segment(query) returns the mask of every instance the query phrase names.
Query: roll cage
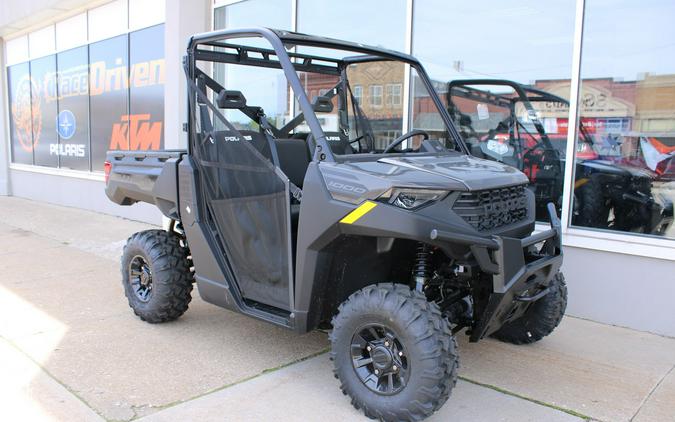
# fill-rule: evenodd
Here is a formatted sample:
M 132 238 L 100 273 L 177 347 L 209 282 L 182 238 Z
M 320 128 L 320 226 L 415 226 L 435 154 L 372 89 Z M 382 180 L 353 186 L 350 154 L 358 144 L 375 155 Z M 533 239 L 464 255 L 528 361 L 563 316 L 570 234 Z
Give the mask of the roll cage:
M 424 84 L 455 143 L 464 153 L 469 154 L 468 150 L 436 92 L 426 72 L 417 59 L 409 55 L 391 50 L 369 46 L 357 43 L 268 28 L 244 28 L 223 30 L 193 35 L 189 41 L 184 65 L 189 87 L 194 91 L 202 90 L 202 94 L 197 93 L 197 100 L 203 103 L 208 103 L 204 90 L 206 85 L 216 94 L 225 88 L 196 67 L 196 61 L 234 64 L 281 69 L 298 103 L 301 112 L 317 145 L 313 156 L 313 160 L 335 162 L 335 155 L 329 146 L 325 134 L 315 113 L 314 107 L 303 88 L 297 71 L 305 71 L 340 76 L 346 67 L 352 64 L 386 60 L 399 61 L 415 67 L 420 79 Z M 288 45 L 344 50 L 362 54 L 340 59 L 315 55 L 299 53 L 286 50 Z M 272 49 L 233 44 L 228 40 L 235 40 L 241 38 L 261 38 L 270 43 Z M 189 100 L 188 107 L 189 118 L 185 128 L 188 133 L 196 134 L 194 105 Z M 211 103 L 207 105 L 217 118 L 229 126 L 224 117 Z M 253 120 L 261 124 L 260 115 L 250 114 L 256 111 L 243 111 Z M 276 136 L 282 133 L 273 126 L 268 129 Z M 189 142 L 188 150 L 191 154 L 194 145 Z
M 452 97 L 456 96 L 476 101 L 481 101 L 509 109 L 514 116 L 515 103 L 522 102 L 528 112 L 533 118 L 533 123 L 544 145 L 548 150 L 553 148 L 549 137 L 540 121 L 536 116 L 536 111 L 532 106 L 532 102 L 557 102 L 569 106 L 569 101 L 561 97 L 539 89 L 525 86 L 511 80 L 499 79 L 469 79 L 449 81 L 447 89 L 446 98 L 450 115 L 455 113 L 462 114 L 452 101 Z M 508 96 L 487 92 L 471 86 L 507 86 L 512 88 L 517 96 Z M 593 145 L 592 139 L 580 121 L 579 130 L 584 142 Z

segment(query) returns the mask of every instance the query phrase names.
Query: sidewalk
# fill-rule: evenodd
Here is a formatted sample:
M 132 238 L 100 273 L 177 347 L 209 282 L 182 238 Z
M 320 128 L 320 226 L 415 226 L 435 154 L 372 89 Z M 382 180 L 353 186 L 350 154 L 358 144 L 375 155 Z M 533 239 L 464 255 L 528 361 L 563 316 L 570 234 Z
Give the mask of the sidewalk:
M 334 421 L 362 419 L 340 392 L 328 360 L 326 335 L 318 332 L 300 336 L 286 330 L 206 304 L 196 294 L 188 312 L 176 322 L 157 325 L 141 323 L 128 308 L 120 284 L 118 256 L 127 236 L 150 226 L 113 217 L 14 198 L 0 197 L 0 231 L 6 246 L 0 250 L 0 390 L 0 420 L 129 420 L 137 418 L 154 421 L 196 420 L 205 421 L 313 420 Z M 468 344 L 460 333 L 461 379 L 445 407 L 431 421 L 577 421 L 581 420 L 654 422 L 675 421 L 675 339 L 609 326 L 567 317 L 553 335 L 532 346 L 512 346 L 488 339 L 477 344 Z

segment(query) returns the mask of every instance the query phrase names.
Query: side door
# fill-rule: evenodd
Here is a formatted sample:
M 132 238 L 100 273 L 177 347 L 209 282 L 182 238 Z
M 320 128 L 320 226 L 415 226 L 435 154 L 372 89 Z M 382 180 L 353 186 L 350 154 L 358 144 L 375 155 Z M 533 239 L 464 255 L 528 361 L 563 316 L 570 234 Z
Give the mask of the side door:
M 229 266 L 242 297 L 246 300 L 260 303 L 284 310 L 290 310 L 290 288 L 292 281 L 291 240 L 290 233 L 290 197 L 288 180 L 266 155 L 262 135 L 253 133 L 243 134 L 227 123 L 224 130 L 214 130 L 208 127 L 211 116 L 220 119 L 202 103 L 198 109 L 200 128 L 192 142 L 206 210 L 202 212 L 211 228 Z

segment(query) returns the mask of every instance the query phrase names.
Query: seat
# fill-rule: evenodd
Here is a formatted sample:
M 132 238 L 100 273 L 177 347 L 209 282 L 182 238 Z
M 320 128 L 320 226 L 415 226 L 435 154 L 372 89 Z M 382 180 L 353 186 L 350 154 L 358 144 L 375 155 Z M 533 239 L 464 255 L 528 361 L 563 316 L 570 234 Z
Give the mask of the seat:
M 327 142 L 330 148 L 333 153 L 341 155 L 350 154 L 354 154 L 354 150 L 351 146 L 347 137 L 343 133 L 339 132 L 324 132 Z M 307 139 L 307 143 L 310 153 L 313 154 L 316 146 L 316 142 L 312 134 L 308 134 Z
M 301 139 L 276 139 L 275 142 L 279 159 L 279 164 L 281 169 L 291 182 L 300 188 L 302 187 L 307 169 L 311 160 L 305 142 Z M 257 131 L 245 130 L 241 130 L 240 133 L 262 156 L 272 161 L 272 156 L 268 140 L 265 135 Z M 291 203 L 291 220 L 296 228 L 299 214 L 300 204 Z M 215 133 L 216 139 L 215 146 L 225 141 L 225 136 L 233 136 L 235 132 L 227 131 L 218 131 Z M 220 183 L 226 183 L 222 179 Z
M 266 158 L 271 161 L 272 159 L 272 154 L 270 148 L 269 143 L 265 135 L 257 131 L 249 130 L 242 130 L 238 132 L 240 132 L 248 142 Z
M 275 139 L 275 144 L 279 160 L 279 164 L 281 169 L 291 182 L 297 186 L 302 188 L 305 174 L 309 165 L 310 159 L 305 143 L 302 139 Z M 246 130 L 238 131 L 244 138 L 248 142 L 264 157 L 271 161 L 272 157 L 269 142 L 264 134 L 256 131 Z M 218 131 L 214 133 L 216 138 L 215 146 L 219 145 L 225 141 L 225 137 L 230 136 L 234 136 L 234 132 L 228 131 Z
M 301 188 L 303 184 L 306 171 L 309 165 L 310 159 L 306 145 L 304 141 L 300 139 L 277 139 L 276 144 L 280 168 L 292 183 Z

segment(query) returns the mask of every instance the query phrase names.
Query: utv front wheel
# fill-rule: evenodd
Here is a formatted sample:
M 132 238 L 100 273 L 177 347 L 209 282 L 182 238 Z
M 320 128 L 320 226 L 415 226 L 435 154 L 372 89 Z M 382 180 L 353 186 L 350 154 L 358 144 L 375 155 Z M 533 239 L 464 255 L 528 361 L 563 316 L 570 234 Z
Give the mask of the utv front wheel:
M 339 312 L 332 321 L 333 329 L 330 337 L 332 348 L 330 356 L 334 363 L 334 371 L 341 384 L 342 391 L 350 396 L 354 407 L 363 410 L 366 416 L 383 420 L 421 420 L 438 410 L 447 399 L 456 382 L 458 363 L 456 343 L 447 320 L 443 318 L 437 305 L 428 302 L 422 293 L 411 291 L 407 286 L 392 284 L 376 284 L 355 292 L 339 307 Z
M 552 333 L 561 321 L 565 311 L 567 303 L 567 289 L 564 277 L 562 273 L 558 272 L 554 277 L 549 286 L 549 293 L 545 296 L 532 304 L 530 306 L 521 317 L 502 326 L 493 336 L 499 340 L 515 344 L 524 344 L 533 343 Z
M 152 323 L 166 322 L 177 319 L 186 311 L 191 300 L 191 293 L 193 286 L 193 277 L 187 249 L 181 246 L 179 238 L 176 234 L 161 230 L 149 230 L 136 233 L 129 238 L 124 248 L 121 263 L 121 269 L 124 289 L 129 305 L 141 320 Z

